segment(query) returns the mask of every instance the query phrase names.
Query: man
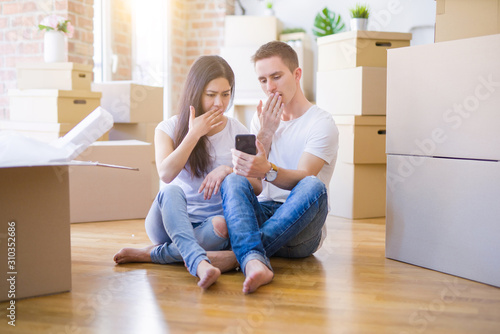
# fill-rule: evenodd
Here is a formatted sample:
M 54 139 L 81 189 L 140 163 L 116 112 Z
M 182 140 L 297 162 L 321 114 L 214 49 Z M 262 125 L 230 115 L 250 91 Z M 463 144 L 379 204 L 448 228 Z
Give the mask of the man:
M 227 176 L 223 182 L 221 189 L 224 213 L 233 250 L 246 278 L 243 285 L 243 293 L 251 293 L 272 280 L 273 274 L 269 259 L 272 255 L 293 258 L 305 257 L 312 254 L 320 247 L 326 232 L 324 225 L 328 211 L 327 186 L 330 181 L 336 160 L 338 147 L 338 131 L 331 115 L 310 103 L 306 98 L 300 86 L 302 72 L 295 51 L 286 43 L 274 41 L 261 46 L 252 58 L 261 87 L 269 98 L 264 105 L 261 100 L 251 124 L 251 132 L 256 134 L 257 155 L 251 155 L 233 149 L 234 173 Z M 263 190 L 257 199 L 247 177 L 263 179 Z

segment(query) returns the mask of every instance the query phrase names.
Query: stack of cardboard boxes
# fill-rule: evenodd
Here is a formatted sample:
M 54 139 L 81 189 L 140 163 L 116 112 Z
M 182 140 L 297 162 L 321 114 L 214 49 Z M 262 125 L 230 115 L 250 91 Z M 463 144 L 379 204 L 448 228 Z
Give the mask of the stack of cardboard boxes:
M 500 234 L 500 130 L 500 25 L 500 0 L 480 0 L 472 2 L 455 0 L 437 0 L 436 43 L 388 51 L 387 133 L 387 214 L 386 257 L 493 285 L 500 286 L 500 244 L 497 239 Z M 493 34 L 493 35 L 469 38 L 471 32 Z M 468 22 L 464 26 L 464 16 Z
M 18 65 L 18 89 L 9 90 L 10 104 L 10 120 L 0 122 L 0 130 L 15 131 L 44 142 L 51 142 L 64 135 L 100 105 L 112 114 L 115 123 L 113 129 L 79 155 L 76 160 L 93 161 L 109 164 L 136 167 L 140 171 L 132 172 L 123 170 L 85 167 L 69 167 L 70 201 L 70 223 L 81 222 L 144 218 L 159 188 L 159 180 L 155 165 L 153 142 L 155 126 L 163 119 L 163 88 L 138 85 L 128 82 L 123 82 L 96 84 L 92 82 L 92 66 L 73 63 L 38 63 Z
M 330 185 L 330 198 L 331 214 L 352 219 L 379 217 L 385 216 L 385 182 L 386 160 L 385 151 L 386 129 L 386 50 L 410 45 L 411 34 L 402 33 L 365 31 L 352 31 L 318 38 L 317 105 L 333 114 L 334 118 L 339 130 L 339 153 L 334 173 Z
M 107 110 L 113 115 L 114 121 L 114 125 L 109 134 L 109 139 L 120 145 L 117 141 L 132 140 L 145 142 L 151 144 L 150 155 L 148 159 L 148 168 L 150 172 L 150 183 L 151 185 L 149 198 L 153 200 L 158 192 L 160 183 L 156 167 L 154 147 L 154 142 L 155 128 L 163 119 L 163 96 L 164 92 L 162 87 L 151 86 L 138 84 L 128 81 L 115 81 L 111 82 L 93 83 L 91 88 L 96 91 L 102 92 L 102 107 Z
M 56 139 L 64 135 L 100 105 L 101 93 L 91 91 L 92 71 L 92 66 L 73 63 L 35 63 L 20 65 L 17 69 L 17 89 L 12 89 L 8 91 L 10 102 L 10 120 L 0 122 L 0 130 L 9 130 L 19 132 L 29 137 L 48 142 Z M 107 140 L 107 136 L 101 139 Z

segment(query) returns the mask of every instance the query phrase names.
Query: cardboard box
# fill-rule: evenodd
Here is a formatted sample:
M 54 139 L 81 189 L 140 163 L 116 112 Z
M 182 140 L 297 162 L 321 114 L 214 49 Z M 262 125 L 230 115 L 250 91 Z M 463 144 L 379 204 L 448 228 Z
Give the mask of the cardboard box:
M 337 161 L 335 169 L 329 187 L 330 214 L 351 219 L 357 219 L 381 217 L 385 217 L 386 181 L 385 175 L 386 169 L 386 164 L 351 164 Z
M 0 121 L 0 131 L 14 131 L 22 134 L 28 137 L 44 142 L 50 142 L 55 140 L 63 136 L 71 130 L 77 124 L 63 123 L 47 123 L 25 122 L 10 121 Z M 109 131 L 105 135 L 97 140 L 109 140 Z
M 273 40 L 276 40 L 281 30 L 281 22 L 274 16 L 227 15 L 225 16 L 224 33 L 224 47 L 246 47 L 250 46 L 255 48 L 254 52 L 262 45 Z
M 155 130 L 158 123 L 115 123 L 110 131 L 109 136 L 110 140 L 130 140 L 134 139 L 152 144 L 151 154 L 152 168 L 151 177 L 152 175 L 152 199 L 154 200 L 159 190 L 159 186 L 160 182 L 158 173 L 156 168 L 155 157 L 154 142 Z
M 486 36 L 393 50 L 388 52 L 387 113 L 387 153 L 495 160 L 500 159 L 500 115 L 499 111 L 500 101 L 500 68 L 499 64 L 500 46 L 500 35 Z
M 81 160 L 98 161 L 105 164 L 129 166 L 139 168 L 139 171 L 131 171 L 120 169 L 85 167 L 70 167 L 70 223 L 128 219 L 141 219 L 146 217 L 152 203 L 151 197 L 152 191 L 151 144 L 135 140 L 95 142 L 76 159 Z
M 348 69 L 325 71 L 317 72 L 317 96 L 316 101 L 317 105 L 335 115 L 386 115 L 386 78 L 387 72 L 386 68 L 376 67 L 357 67 Z
M 33 167 L 20 167 L 0 168 L 0 183 L 2 187 L 0 194 L 0 224 L 1 228 L 0 241 L 0 269 L 4 278 L 0 282 L 0 301 L 25 298 L 63 292 L 71 290 L 71 262 L 69 213 L 69 183 L 67 166 L 37 166 Z M 15 240 L 9 238 L 8 231 L 10 221 L 15 223 Z M 14 258 L 13 268 L 8 267 L 8 253 Z M 15 285 L 11 288 L 11 284 L 5 278 L 15 277 Z M 11 289 L 15 291 L 15 297 L 8 294 Z M 15 254 L 11 252 L 8 248 L 15 248 Z
M 17 66 L 17 87 L 20 89 L 48 89 L 71 90 L 90 90 L 92 81 L 93 69 L 92 65 L 87 65 L 69 62 L 46 63 L 42 62 L 38 63 L 28 63 Z
M 318 50 L 318 71 L 325 71 L 363 66 L 374 67 L 387 67 L 387 50 L 406 46 L 410 46 L 411 33 L 382 32 L 374 31 L 351 31 L 317 38 Z
M 115 123 L 159 122 L 163 120 L 163 88 L 136 84 L 129 81 L 110 81 L 112 82 L 92 83 L 92 90 L 102 92 L 102 107 L 109 111 L 113 116 Z
M 436 9 L 435 42 L 440 42 L 459 39 L 475 37 L 500 33 L 500 0 L 477 0 L 473 1 L 467 0 L 436 0 Z
M 36 122 L 71 123 L 75 124 L 81 121 L 101 104 L 101 93 L 81 90 L 72 90 L 72 91 L 52 89 L 27 89 L 25 90 L 11 89 L 8 91 L 10 102 L 10 120 L 15 121 Z
M 339 142 L 338 161 L 353 164 L 386 164 L 385 142 L 386 142 L 386 116 L 333 116 L 339 131 Z
M 498 204 L 500 196 L 500 161 L 485 161 L 389 155 L 387 169 L 387 202 L 386 257 L 469 279 L 500 287 L 500 243 L 498 239 L 500 232 L 500 208 Z
M 153 148 L 151 151 L 152 157 L 152 161 L 155 161 L 154 139 L 155 135 L 155 130 L 158 123 L 115 123 L 110 131 L 109 140 L 137 140 L 147 142 L 152 144 Z
M 154 144 L 155 130 L 158 124 L 159 123 L 115 123 L 110 131 L 110 140 L 131 140 L 133 139 L 143 141 Z
M 233 70 L 235 75 L 235 100 L 250 98 L 265 97 L 257 77 L 254 65 L 251 60 L 251 56 L 254 54 L 258 47 L 251 46 L 253 47 L 222 47 L 220 51 L 220 56 L 226 60 Z

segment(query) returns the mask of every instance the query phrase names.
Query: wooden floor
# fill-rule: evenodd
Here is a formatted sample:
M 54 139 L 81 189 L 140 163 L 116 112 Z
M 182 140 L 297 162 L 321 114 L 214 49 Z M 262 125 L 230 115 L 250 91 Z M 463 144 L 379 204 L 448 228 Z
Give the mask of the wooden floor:
M 329 234 L 324 247 L 313 256 L 302 260 L 271 259 L 276 276 L 273 282 L 250 295 L 242 295 L 241 288 L 244 277 L 241 272 L 226 273 L 205 293 L 196 286 L 197 279 L 189 274 L 182 265 L 129 264 L 117 266 L 112 260 L 114 253 L 124 246 L 142 247 L 149 244 L 143 225 L 143 220 L 77 224 L 72 225 L 72 259 L 73 287 L 71 292 L 17 301 L 16 328 L 8 326 L 5 314 L 7 303 L 0 304 L 0 333 L 267 333 L 406 333 L 500 333 L 500 289 L 490 286 L 391 260 L 384 258 L 385 219 L 378 219 L 353 221 L 329 216 L 327 223 Z

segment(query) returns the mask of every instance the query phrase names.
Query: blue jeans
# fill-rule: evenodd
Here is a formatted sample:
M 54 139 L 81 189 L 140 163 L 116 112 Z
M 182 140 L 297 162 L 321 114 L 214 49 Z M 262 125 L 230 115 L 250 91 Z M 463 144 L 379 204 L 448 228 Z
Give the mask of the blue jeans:
M 321 240 L 321 230 L 325 222 L 328 212 L 327 188 L 318 178 L 310 176 L 303 179 L 292 189 L 285 203 L 271 201 L 259 203 L 251 185 L 246 178 L 235 174 L 230 174 L 224 180 L 221 187 L 224 214 L 228 228 L 232 248 L 244 273 L 247 262 L 254 259 L 261 261 L 271 269 L 269 257 L 274 256 L 293 258 L 299 258 L 309 256 L 317 250 Z
M 150 252 L 152 262 L 163 264 L 180 262 L 184 261 L 190 273 L 195 277 L 199 263 L 204 260 L 210 262 L 206 254 L 206 250 L 215 251 L 229 249 L 230 244 L 229 239 L 220 237 L 214 230 L 211 220 L 216 216 L 208 217 L 203 223 L 191 223 L 189 217 L 187 210 L 187 203 L 184 191 L 178 185 L 166 185 L 159 192 L 153 203 L 145 221 L 145 227 L 149 238 L 155 244 L 159 244 Z

